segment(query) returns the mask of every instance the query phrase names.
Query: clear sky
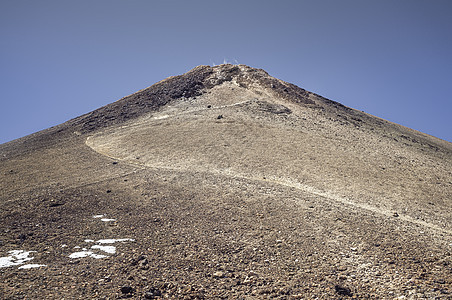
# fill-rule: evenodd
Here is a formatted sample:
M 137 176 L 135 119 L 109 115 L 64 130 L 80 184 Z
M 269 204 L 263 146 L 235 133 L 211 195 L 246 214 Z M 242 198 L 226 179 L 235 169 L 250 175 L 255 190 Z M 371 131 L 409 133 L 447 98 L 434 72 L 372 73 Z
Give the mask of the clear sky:
M 452 0 L 376 0 L 222 1 L 209 0 L 200 1 L 79 0 L 75 1 L 55 0 L 1 0 L 0 6 L 0 144 L 58 124 L 112 102 L 169 76 L 181 74 L 198 65 L 221 64 L 224 60 L 264 69 L 271 75 L 346 105 L 452 142 Z

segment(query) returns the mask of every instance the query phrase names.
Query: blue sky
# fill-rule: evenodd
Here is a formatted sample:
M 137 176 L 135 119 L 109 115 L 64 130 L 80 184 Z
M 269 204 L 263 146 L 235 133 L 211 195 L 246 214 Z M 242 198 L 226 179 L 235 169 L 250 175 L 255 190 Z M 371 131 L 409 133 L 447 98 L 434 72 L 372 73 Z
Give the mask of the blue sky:
M 41 1 L 3 0 L 0 4 L 0 144 L 58 124 L 112 102 L 169 76 L 181 74 L 198 65 L 220 64 L 225 60 L 264 69 L 271 75 L 346 105 L 452 142 L 452 1 L 380 0 L 245 1 L 163 1 L 113 0 Z

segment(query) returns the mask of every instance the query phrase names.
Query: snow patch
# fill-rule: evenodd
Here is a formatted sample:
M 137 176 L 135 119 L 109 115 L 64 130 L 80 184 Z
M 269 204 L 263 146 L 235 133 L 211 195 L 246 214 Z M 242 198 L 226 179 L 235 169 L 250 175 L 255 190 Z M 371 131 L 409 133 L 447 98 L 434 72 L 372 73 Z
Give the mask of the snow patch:
M 107 253 L 114 254 L 116 251 L 116 247 L 114 246 L 106 246 L 98 245 L 94 245 L 90 248 L 93 249 L 98 249 Z
M 116 221 L 116 219 L 112 219 L 111 217 L 111 219 L 107 218 L 102 218 L 101 221 L 105 222 L 109 222 Z
M 89 250 L 87 248 L 83 248 L 79 246 L 75 246 L 74 249 L 82 249 L 69 255 L 69 258 L 75 259 L 80 258 L 90 257 L 96 259 L 109 257 L 104 254 L 98 254 L 99 251 L 109 254 L 116 254 L 116 247 L 112 245 L 103 245 L 106 244 L 112 244 L 118 242 L 122 242 L 135 241 L 134 239 L 126 238 L 121 238 L 119 239 L 101 239 L 96 241 L 92 239 L 85 239 L 84 242 L 87 243 L 94 243 Z M 117 220 L 113 218 L 106 218 L 104 214 L 98 214 L 93 216 L 93 218 L 99 219 L 104 222 L 113 222 Z
M 105 215 L 103 214 L 96 214 L 98 215 L 93 215 L 93 218 L 100 219 L 102 220 L 100 221 L 107 222 L 116 221 L 116 219 L 110 218 L 105 218 Z
M 18 268 L 19 269 L 26 269 L 35 268 L 44 267 L 47 265 L 39 264 L 25 264 L 27 265 L 23 265 Z
M 105 255 L 97 254 L 91 251 L 79 251 L 81 252 L 76 252 L 69 255 L 70 258 L 78 258 L 91 257 L 97 259 L 108 257 Z
M 105 244 L 110 244 L 118 242 L 134 241 L 136 240 L 128 238 L 125 238 L 121 239 L 102 239 L 97 241 L 96 243 Z
M 83 240 L 88 243 L 95 242 L 95 245 L 91 246 L 90 251 L 86 248 L 82 248 L 78 246 L 73 247 L 76 249 L 81 249 L 82 251 L 75 252 L 69 255 L 69 258 L 74 258 L 72 259 L 89 257 L 97 259 L 109 257 L 107 255 L 95 253 L 94 251 L 97 250 L 110 254 L 116 254 L 116 247 L 111 245 L 101 245 L 104 244 L 112 244 L 116 242 L 120 242 L 135 241 L 134 239 L 126 238 L 120 239 L 103 239 L 96 241 L 89 239 Z
M 13 266 L 24 264 L 27 261 L 29 261 L 33 259 L 33 257 L 29 257 L 30 253 L 35 252 L 37 251 L 14 250 L 12 250 L 8 252 L 9 255 L 5 257 L 0 257 L 0 268 L 8 267 Z

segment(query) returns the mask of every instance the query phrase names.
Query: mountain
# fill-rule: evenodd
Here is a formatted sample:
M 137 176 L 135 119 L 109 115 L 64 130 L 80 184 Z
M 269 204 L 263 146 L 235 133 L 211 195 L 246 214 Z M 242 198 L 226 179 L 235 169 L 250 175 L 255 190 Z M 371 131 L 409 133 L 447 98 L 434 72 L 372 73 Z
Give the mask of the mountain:
M 165 298 L 199 299 L 206 298 L 259 299 L 268 298 L 291 299 L 319 298 L 407 299 L 452 297 L 452 144 L 439 139 L 345 106 L 268 75 L 265 71 L 242 65 L 199 66 L 182 75 L 168 78 L 111 104 L 52 128 L 0 145 L 0 218 L 0 291 L 4 299 L 95 299 L 128 298 L 142 299 Z

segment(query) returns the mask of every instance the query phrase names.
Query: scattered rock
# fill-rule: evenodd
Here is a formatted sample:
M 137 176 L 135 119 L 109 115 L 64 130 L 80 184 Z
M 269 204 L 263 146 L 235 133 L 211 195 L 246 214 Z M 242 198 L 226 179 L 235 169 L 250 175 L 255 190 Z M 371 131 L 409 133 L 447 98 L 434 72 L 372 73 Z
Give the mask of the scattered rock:
M 256 272 L 252 271 L 249 271 L 248 276 L 251 277 L 259 277 L 259 276 Z
M 338 285 L 335 285 L 335 290 L 337 294 L 345 296 L 352 296 L 352 293 L 350 289 L 349 288 Z
M 248 276 L 247 275 L 243 281 L 243 284 L 250 284 L 253 280 L 253 278 Z
M 217 119 L 222 119 L 223 117 L 223 115 L 219 115 L 218 114 Z
M 347 267 L 342 265 L 340 266 L 339 267 L 338 265 L 337 270 L 343 272 L 341 271 L 346 271 L 347 269 Z
M 221 278 L 224 277 L 224 272 L 220 271 L 218 271 L 214 273 L 213 276 L 213 277 L 217 278 Z
M 146 300 L 147 299 L 154 299 L 156 297 L 160 297 L 162 295 L 160 290 L 156 288 L 151 288 L 150 290 L 146 292 L 144 296 Z
M 399 214 L 396 212 L 394 212 L 393 215 L 393 217 L 399 217 Z
M 20 242 L 24 242 L 26 239 L 27 237 L 28 236 L 24 234 L 20 234 L 18 237 L 18 240 L 19 238 Z
M 122 288 L 120 289 L 123 294 L 129 294 L 133 293 L 133 288 L 129 286 L 122 286 L 124 287 L 120 287 Z
M 50 200 L 49 207 L 56 207 L 60 206 L 64 204 L 65 203 L 53 200 Z
M 149 269 L 148 263 L 149 263 L 147 259 L 146 258 L 142 260 L 139 263 L 139 265 L 142 270 L 146 270 Z

